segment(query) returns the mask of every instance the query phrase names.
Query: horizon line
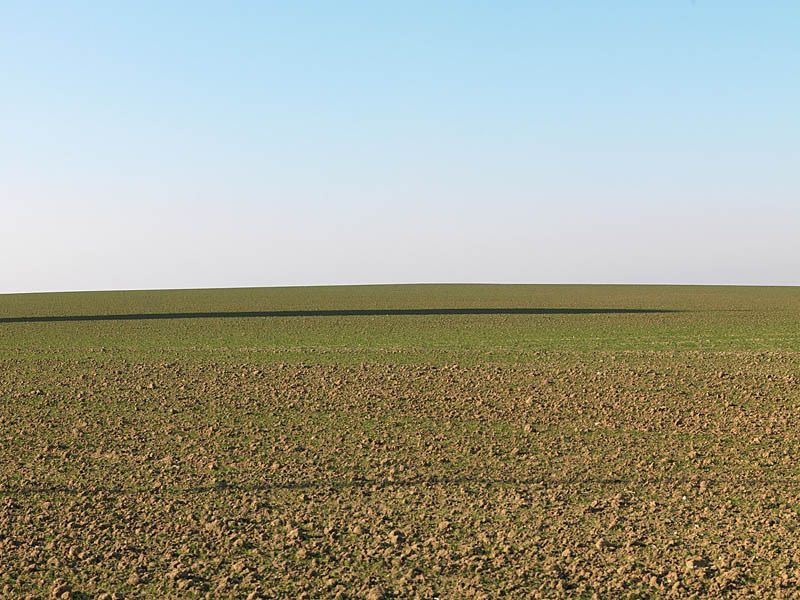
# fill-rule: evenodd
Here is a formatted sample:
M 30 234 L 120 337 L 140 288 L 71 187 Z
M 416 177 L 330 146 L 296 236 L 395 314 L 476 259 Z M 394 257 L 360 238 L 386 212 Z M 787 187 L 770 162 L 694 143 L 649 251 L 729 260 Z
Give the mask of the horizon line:
M 617 282 L 497 282 L 475 281 L 457 282 L 414 281 L 407 282 L 331 283 L 293 284 L 250 285 L 211 287 L 187 287 L 165 288 L 158 287 L 126 288 L 90 288 L 11 291 L 0 291 L 0 296 L 25 295 L 100 293 L 133 292 L 161 292 L 229 290 L 317 288 L 334 287 L 371 287 L 454 286 L 573 286 L 600 287 L 604 286 L 623 287 L 721 287 L 788 288 L 800 287 L 800 283 L 674 283 L 653 282 L 641 283 Z

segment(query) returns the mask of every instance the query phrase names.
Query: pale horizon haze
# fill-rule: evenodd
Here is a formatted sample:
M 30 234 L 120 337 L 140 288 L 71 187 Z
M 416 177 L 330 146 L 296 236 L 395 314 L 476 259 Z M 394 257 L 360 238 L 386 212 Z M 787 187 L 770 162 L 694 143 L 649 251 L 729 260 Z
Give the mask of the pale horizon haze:
M 800 3 L 686 0 L 663 2 L 303 2 L 0 2 L 0 292 L 425 282 L 630 283 L 800 285 Z

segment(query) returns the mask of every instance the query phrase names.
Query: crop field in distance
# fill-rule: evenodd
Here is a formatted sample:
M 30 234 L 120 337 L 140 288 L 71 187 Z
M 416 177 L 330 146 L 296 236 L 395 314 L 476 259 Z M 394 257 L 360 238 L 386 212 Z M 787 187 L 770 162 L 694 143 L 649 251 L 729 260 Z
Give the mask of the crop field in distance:
M 483 598 L 760 596 L 796 598 L 800 575 L 800 287 L 408 285 L 0 295 L 0 598 Z

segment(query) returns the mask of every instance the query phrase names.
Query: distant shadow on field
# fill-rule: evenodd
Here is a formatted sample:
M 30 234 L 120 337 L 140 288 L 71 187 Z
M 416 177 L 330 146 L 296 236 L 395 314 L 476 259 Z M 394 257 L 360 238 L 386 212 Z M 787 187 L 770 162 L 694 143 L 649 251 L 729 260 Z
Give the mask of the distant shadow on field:
M 109 314 L 89 315 L 59 315 L 0 317 L 0 324 L 62 322 L 147 320 L 238 318 L 267 318 L 363 316 L 419 316 L 506 315 L 587 315 L 662 314 L 685 312 L 680 310 L 649 308 L 409 308 L 407 309 L 351 309 L 305 310 L 241 311 L 153 313 Z
M 378 491 L 386 489 L 476 486 L 480 487 L 553 486 L 578 486 L 683 485 L 699 483 L 699 478 L 571 478 L 548 478 L 516 479 L 469 477 L 415 478 L 401 480 L 373 479 L 268 482 L 248 484 L 226 483 L 212 485 L 139 487 L 87 486 L 85 488 L 59 485 L 23 486 L 0 487 L 0 497 L 19 497 L 58 494 L 92 497 L 97 494 L 120 495 L 187 495 L 234 492 L 254 493 L 285 490 L 338 492 L 352 489 L 370 491 Z M 800 479 L 774 478 L 704 478 L 707 485 L 737 485 L 746 487 L 776 485 L 789 488 L 800 488 Z

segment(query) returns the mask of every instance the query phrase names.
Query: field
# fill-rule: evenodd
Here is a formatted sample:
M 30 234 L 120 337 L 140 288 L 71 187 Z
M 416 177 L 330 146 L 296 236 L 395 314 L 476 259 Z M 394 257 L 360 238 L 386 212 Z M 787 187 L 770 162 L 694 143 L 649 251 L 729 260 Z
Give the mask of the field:
M 800 579 L 800 289 L 745 287 L 423 285 L 0 295 L 0 596 L 85 598 L 200 597 L 260 598 L 285 597 L 395 598 L 795 596 Z

